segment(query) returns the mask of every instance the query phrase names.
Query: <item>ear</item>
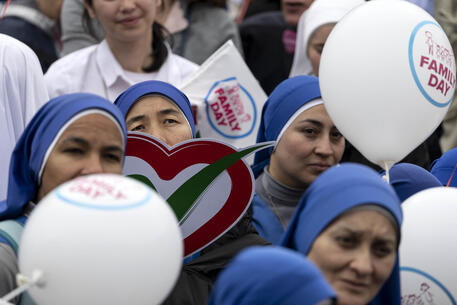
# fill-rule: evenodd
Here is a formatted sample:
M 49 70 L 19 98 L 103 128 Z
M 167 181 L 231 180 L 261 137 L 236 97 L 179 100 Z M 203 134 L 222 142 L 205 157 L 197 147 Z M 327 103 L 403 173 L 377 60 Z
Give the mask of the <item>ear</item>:
M 87 1 L 89 0 L 84 0 L 84 4 L 85 8 L 88 12 L 89 16 L 93 19 L 96 18 L 96 15 L 92 5 Z

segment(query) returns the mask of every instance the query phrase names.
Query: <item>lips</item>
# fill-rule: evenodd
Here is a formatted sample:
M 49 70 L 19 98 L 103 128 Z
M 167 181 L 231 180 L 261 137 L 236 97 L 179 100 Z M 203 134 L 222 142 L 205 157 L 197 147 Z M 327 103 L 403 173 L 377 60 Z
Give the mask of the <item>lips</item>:
M 132 26 L 136 25 L 137 21 L 138 23 L 139 17 L 129 17 L 127 18 L 122 19 L 118 22 L 125 26 Z
M 303 9 L 304 5 L 303 3 L 299 2 L 290 2 L 288 3 L 283 3 L 283 5 L 287 12 L 293 13 L 298 12 L 299 12 Z
M 365 290 L 369 287 L 369 284 L 364 282 L 354 280 L 346 279 L 342 279 L 341 281 L 343 282 L 345 286 L 349 288 L 349 290 L 351 290 L 355 292 L 361 292 Z
M 326 163 L 312 163 L 308 166 L 315 170 L 319 172 L 322 172 L 326 170 L 331 167 L 331 165 Z

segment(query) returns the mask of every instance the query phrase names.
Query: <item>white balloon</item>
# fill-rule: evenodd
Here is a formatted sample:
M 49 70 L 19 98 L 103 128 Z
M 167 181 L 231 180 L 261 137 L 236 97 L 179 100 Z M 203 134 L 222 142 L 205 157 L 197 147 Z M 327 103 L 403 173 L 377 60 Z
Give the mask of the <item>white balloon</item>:
M 438 187 L 422 191 L 408 198 L 402 205 L 404 216 L 402 231 L 402 238 L 399 251 L 401 276 L 402 304 L 416 304 L 455 305 L 457 298 L 457 266 L 456 262 L 457 254 L 457 188 Z
M 455 61 L 452 48 L 446 35 L 440 26 L 426 11 L 411 3 L 399 0 L 378 0 L 368 2 L 358 7 L 345 16 L 334 28 L 327 40 L 322 54 L 319 73 L 322 95 L 326 109 L 336 126 L 349 141 L 369 160 L 383 167 L 385 162 L 390 166 L 399 161 L 426 139 L 436 128 L 444 117 L 455 91 L 456 73 Z
M 19 249 L 19 268 L 22 275 L 31 276 L 35 270 L 42 270 L 44 274 L 44 285 L 33 287 L 28 291 L 37 303 L 43 305 L 116 305 L 147 305 L 160 304 L 172 289 L 181 269 L 183 250 L 182 239 L 176 217 L 167 203 L 147 186 L 133 179 L 118 175 L 98 174 L 77 178 L 58 187 L 41 201 L 31 215 L 24 229 Z

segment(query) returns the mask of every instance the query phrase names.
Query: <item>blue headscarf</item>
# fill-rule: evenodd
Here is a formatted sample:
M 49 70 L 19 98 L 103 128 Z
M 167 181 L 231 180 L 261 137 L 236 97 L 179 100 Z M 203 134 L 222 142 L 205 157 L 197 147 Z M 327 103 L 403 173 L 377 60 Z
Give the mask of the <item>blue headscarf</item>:
M 414 164 L 406 163 L 400 163 L 393 165 L 389 172 L 389 177 L 390 183 L 394 189 L 399 198 L 402 203 L 411 196 L 423 190 L 430 188 L 442 186 L 439 180 L 429 172 L 421 167 Z M 385 175 L 385 171 L 381 171 L 381 175 Z
M 268 247 L 251 247 L 239 253 L 220 275 L 212 292 L 208 305 L 267 305 L 271 304 L 280 305 L 314 305 L 324 300 L 335 298 L 335 293 L 316 266 L 303 256 L 290 250 L 266 246 Z
M 290 224 L 281 241 L 280 245 L 296 250 L 307 256 L 315 240 L 330 223 L 344 213 L 355 207 L 369 204 L 378 206 L 391 213 L 397 225 L 398 240 L 400 240 L 400 229 L 402 221 L 402 213 L 399 200 L 393 189 L 373 170 L 364 165 L 345 163 L 340 165 L 334 166 L 323 173 L 311 184 L 301 199 Z M 391 274 L 376 297 L 370 304 L 378 304 L 401 305 L 401 300 L 398 259 Z
M 36 197 L 40 181 L 40 170 L 42 167 L 46 152 L 60 131 L 70 119 L 79 113 L 88 110 L 99 110 L 103 111 L 112 117 L 117 122 L 122 129 L 124 144 L 126 144 L 126 129 L 124 119 L 121 113 L 112 103 L 105 99 L 96 95 L 84 93 L 66 94 L 53 99 L 48 102 L 36 113 L 27 126 L 18 141 L 12 154 L 9 172 L 7 199 L 0 203 L 0 220 L 15 218 L 20 216 L 25 205 Z
M 433 162 L 431 172 L 441 183 L 441 185 L 446 186 L 457 187 L 457 148 L 454 148 L 444 153 L 439 159 L 438 159 Z
M 191 128 L 193 138 L 196 138 L 196 132 L 193 114 L 191 105 L 186 95 L 181 91 L 169 83 L 154 80 L 138 83 L 130 87 L 119 96 L 114 103 L 118 106 L 125 118 L 128 112 L 135 102 L 136 102 L 142 97 L 146 95 L 155 94 L 165 96 L 176 104 L 184 114 Z
M 262 111 L 262 119 L 259 128 L 257 138 L 257 143 L 269 141 L 276 141 L 284 126 L 295 113 L 304 105 L 313 100 L 320 98 L 321 94 L 319 86 L 318 78 L 311 76 L 306 76 L 302 75 L 293 77 L 285 80 L 278 85 L 271 94 L 265 104 Z M 264 167 L 269 164 L 273 148 L 269 148 L 260 151 L 255 154 L 254 164 L 252 166 L 255 178 L 262 172 Z

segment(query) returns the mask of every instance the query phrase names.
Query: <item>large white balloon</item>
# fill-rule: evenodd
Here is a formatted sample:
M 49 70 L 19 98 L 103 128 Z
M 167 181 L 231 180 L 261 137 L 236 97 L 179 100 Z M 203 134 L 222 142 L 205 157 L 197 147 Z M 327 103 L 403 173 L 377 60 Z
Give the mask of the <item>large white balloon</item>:
M 457 305 L 457 266 L 456 262 L 457 254 L 457 188 L 438 187 L 422 191 L 408 198 L 402 205 L 404 216 L 402 231 L 402 238 L 400 246 L 401 284 L 403 304 L 446 305 Z
M 122 305 L 147 305 L 160 304 L 171 290 L 178 276 L 182 263 L 183 248 L 181 235 L 175 215 L 165 201 L 145 185 L 133 179 L 117 175 L 101 174 L 77 178 L 58 187 L 41 201 L 31 215 L 25 227 L 19 249 L 19 266 L 21 274 L 31 276 L 35 270 L 42 270 L 44 274 L 44 285 L 32 287 L 28 292 L 39 305 Z
M 428 13 L 417 6 L 406 1 L 396 0 L 377 0 L 365 3 L 349 13 L 334 28 L 327 40 L 322 54 L 319 73 L 322 96 L 327 110 L 334 123 L 346 138 L 369 160 L 383 167 L 385 161 L 390 166 L 403 158 L 429 136 L 441 122 L 453 97 L 456 84 L 456 71 L 454 55 L 448 39 L 441 27 Z

